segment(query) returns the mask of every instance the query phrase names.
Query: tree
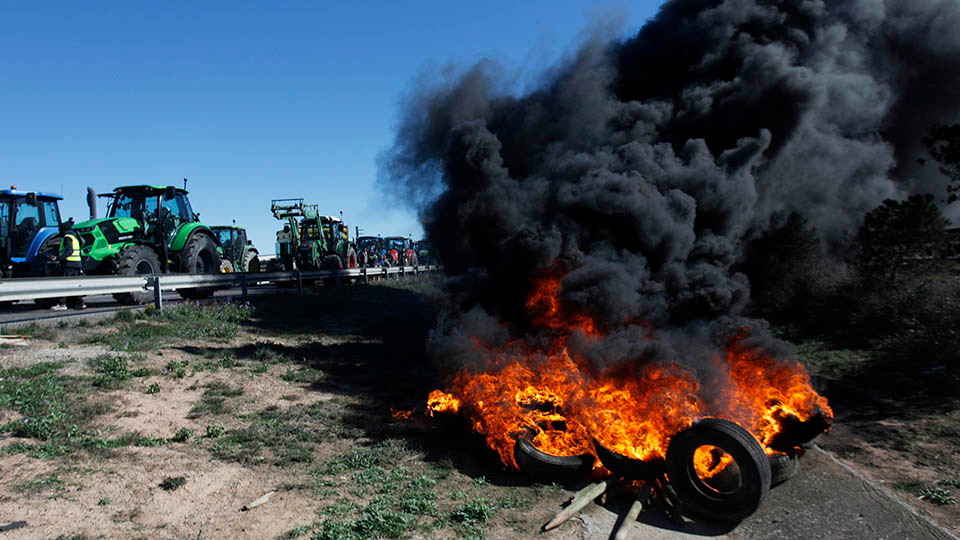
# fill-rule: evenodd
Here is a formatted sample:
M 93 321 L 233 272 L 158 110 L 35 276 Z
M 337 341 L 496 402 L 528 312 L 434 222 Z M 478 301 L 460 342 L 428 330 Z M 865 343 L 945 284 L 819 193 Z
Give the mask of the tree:
M 932 262 L 941 260 L 954 252 L 951 240 L 951 234 L 947 231 L 950 221 L 943 216 L 934 202 L 934 195 L 914 195 L 903 201 L 888 199 L 866 215 L 857 237 L 857 242 L 860 250 L 855 261 L 856 266 L 865 277 L 872 278 L 880 277 L 887 284 L 896 283 L 900 269 L 908 267 L 916 271 L 930 270 L 935 266 Z
M 936 126 L 921 140 L 931 155 L 939 164 L 939 170 L 950 178 L 950 181 L 956 184 L 960 184 L 960 124 Z M 947 185 L 948 200 L 950 204 L 960 198 L 960 185 Z

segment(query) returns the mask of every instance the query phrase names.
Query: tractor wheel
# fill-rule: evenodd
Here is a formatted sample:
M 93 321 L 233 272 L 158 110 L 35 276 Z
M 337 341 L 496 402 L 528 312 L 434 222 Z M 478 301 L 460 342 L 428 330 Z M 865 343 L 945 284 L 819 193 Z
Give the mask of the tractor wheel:
M 160 261 L 155 251 L 150 247 L 139 245 L 135 245 L 123 249 L 118 253 L 116 261 L 116 275 L 132 275 L 155 274 L 161 273 Z M 119 303 L 127 305 L 143 304 L 153 299 L 153 291 L 144 291 L 129 293 L 117 293 L 112 295 Z
M 343 268 L 342 261 L 338 255 L 333 254 L 325 256 L 322 261 L 322 269 L 327 270 L 339 270 Z
M 359 267 L 357 254 L 353 247 L 347 249 L 346 257 L 347 263 L 347 268 L 354 269 Z
M 253 251 L 248 251 L 244 258 L 243 267 L 244 271 L 249 273 L 251 272 L 256 273 L 260 273 L 260 261 L 257 253 Z
M 198 274 L 217 273 L 220 267 L 220 260 L 214 240 L 206 234 L 195 234 L 188 241 L 183 249 L 181 259 L 181 272 Z M 198 299 L 209 298 L 217 287 L 200 287 L 188 289 L 178 289 L 177 292 L 186 299 Z
M 235 271 L 231 261 L 227 259 L 222 259 L 220 265 L 220 273 L 231 273 Z

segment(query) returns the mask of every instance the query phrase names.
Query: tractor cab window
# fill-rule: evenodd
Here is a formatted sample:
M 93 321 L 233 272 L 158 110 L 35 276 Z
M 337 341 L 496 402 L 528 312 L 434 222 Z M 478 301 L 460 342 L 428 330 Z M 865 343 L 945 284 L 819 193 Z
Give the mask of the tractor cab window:
M 231 246 L 231 229 L 227 228 L 223 228 L 221 229 L 215 229 L 216 234 L 218 243 L 222 248 L 227 249 Z
M 161 213 L 163 230 L 164 236 L 169 236 L 174 232 L 185 219 L 185 210 L 182 204 L 182 197 L 178 197 L 167 199 L 160 197 L 162 201 Z
M 6 246 L 10 228 L 10 205 L 8 200 L 0 201 L 0 248 L 5 248 Z
M 61 223 L 57 202 L 50 200 L 42 200 L 40 203 L 44 219 L 44 227 L 58 227 Z
M 18 254 L 26 254 L 30 242 L 40 227 L 40 209 L 35 205 L 31 204 L 24 198 L 19 198 L 14 203 L 15 207 L 14 211 L 15 221 L 13 251 Z
M 188 198 L 182 193 L 177 193 L 176 198 L 180 206 L 181 218 L 186 222 L 191 222 L 195 221 L 194 213 L 191 206 Z
M 321 238 L 321 233 L 317 221 L 313 220 L 309 221 L 305 221 L 301 223 L 301 230 L 300 232 L 302 240 L 306 241 L 313 240 L 317 240 Z
M 158 198 L 157 196 L 148 196 L 142 193 L 138 194 L 132 194 L 124 193 L 115 196 L 111 208 L 110 217 L 127 217 L 142 220 L 153 221 L 156 217 Z

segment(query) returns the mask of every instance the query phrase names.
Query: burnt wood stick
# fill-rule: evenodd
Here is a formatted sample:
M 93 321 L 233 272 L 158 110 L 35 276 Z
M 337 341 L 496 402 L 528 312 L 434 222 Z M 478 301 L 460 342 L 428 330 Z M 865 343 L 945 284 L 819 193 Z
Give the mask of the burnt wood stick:
M 603 493 L 609 486 L 613 479 L 611 476 L 606 479 L 596 482 L 587 486 L 578 492 L 568 506 L 561 510 L 551 521 L 544 525 L 543 530 L 547 531 L 557 527 L 563 523 L 587 505 L 594 499 Z
M 632 503 L 624 517 L 615 530 L 613 540 L 625 540 L 627 539 L 630 526 L 637 518 L 644 505 L 641 493 Z
M 661 477 L 655 481 L 658 501 L 667 515 L 676 525 L 681 527 L 685 525 L 680 508 L 681 501 L 673 494 L 669 493 L 669 489 L 665 477 Z

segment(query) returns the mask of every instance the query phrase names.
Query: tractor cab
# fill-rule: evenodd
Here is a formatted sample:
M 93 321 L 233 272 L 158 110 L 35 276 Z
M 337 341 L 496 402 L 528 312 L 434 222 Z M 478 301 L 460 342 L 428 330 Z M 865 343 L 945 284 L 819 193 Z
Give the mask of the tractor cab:
M 215 226 L 211 227 L 218 245 L 217 249 L 221 256 L 220 272 L 259 272 L 259 253 L 247 237 L 245 228 L 235 226 Z
M 115 189 L 113 193 L 99 195 L 110 199 L 108 206 L 108 219 L 119 219 L 126 218 L 137 220 L 141 237 L 169 244 L 181 224 L 196 221 L 185 190 L 170 186 L 128 186 Z
M 59 248 L 58 230 L 61 220 L 58 204 L 62 197 L 50 193 L 20 191 L 14 185 L 8 190 L 0 191 L 0 271 L 3 277 L 26 276 L 47 273 L 43 271 L 37 272 L 39 267 L 45 267 L 38 255 Z

